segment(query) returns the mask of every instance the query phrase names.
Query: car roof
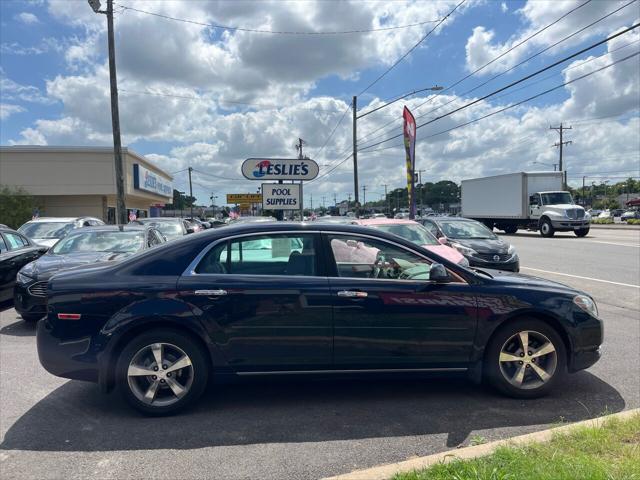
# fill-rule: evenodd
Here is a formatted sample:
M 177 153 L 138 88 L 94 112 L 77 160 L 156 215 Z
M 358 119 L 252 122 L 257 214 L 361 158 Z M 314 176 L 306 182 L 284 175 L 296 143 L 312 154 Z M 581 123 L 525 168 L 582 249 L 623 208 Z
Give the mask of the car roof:
M 418 224 L 416 221 L 408 219 L 400 219 L 378 218 L 372 218 L 368 219 L 364 219 L 352 220 L 360 225 L 368 226 L 377 225 L 404 224 Z
M 473 219 L 463 217 L 451 216 L 431 216 L 427 218 L 423 218 L 426 220 L 443 221 L 460 221 L 473 222 L 480 223 Z
M 97 231 L 115 231 L 113 232 L 122 231 L 145 231 L 150 229 L 154 227 L 149 226 L 137 225 L 132 225 L 128 224 L 120 226 L 116 225 L 107 225 L 86 227 L 79 229 L 74 230 L 71 234 L 75 235 Z
M 83 218 L 94 218 L 92 217 L 38 217 L 25 223 L 56 222 L 65 223 L 74 222 L 79 220 Z

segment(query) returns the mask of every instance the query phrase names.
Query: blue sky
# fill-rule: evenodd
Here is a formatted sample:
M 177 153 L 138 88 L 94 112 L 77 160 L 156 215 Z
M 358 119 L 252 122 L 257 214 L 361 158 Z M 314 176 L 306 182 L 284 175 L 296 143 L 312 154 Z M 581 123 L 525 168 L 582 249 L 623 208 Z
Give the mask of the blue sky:
M 256 190 L 256 186 L 239 177 L 239 164 L 249 156 L 295 156 L 294 141 L 301 136 L 307 143 L 306 152 L 322 164 L 321 175 L 339 164 L 351 141 L 350 112 L 329 137 L 353 95 L 361 91 L 415 44 L 434 24 L 357 35 L 279 35 L 222 30 L 162 18 L 123 7 L 204 23 L 270 30 L 329 31 L 398 26 L 442 17 L 458 2 L 232 2 L 123 0 L 116 2 L 117 59 L 124 143 L 173 172 L 191 165 L 200 171 L 195 192 L 204 203 L 212 190 L 219 194 Z M 0 1 L 2 100 L 0 144 L 109 145 L 111 140 L 106 59 L 106 21 L 82 0 Z M 638 56 L 539 99 L 477 123 L 419 143 L 417 160 L 429 181 L 531 169 L 535 162 L 553 164 L 558 154 L 550 145 L 557 140 L 547 126 L 563 121 L 576 123 L 567 156 L 570 174 L 591 174 L 594 180 L 640 174 L 638 123 Z M 468 1 L 415 50 L 359 99 L 360 112 L 398 94 L 433 85 L 448 87 L 477 67 L 585 2 Z M 593 0 L 482 71 L 415 111 L 417 116 L 437 106 L 448 103 L 422 120 L 441 114 L 522 77 L 636 22 L 640 16 L 637 2 L 465 97 L 464 92 L 627 3 Z M 639 50 L 638 32 L 631 32 L 535 78 L 551 77 L 497 99 L 488 100 L 418 131 L 419 138 L 465 122 L 610 63 Z M 401 148 L 360 154 L 360 180 L 376 193 L 384 183 L 399 187 L 404 180 Z M 359 125 L 363 145 L 400 133 L 400 114 L 403 104 L 415 109 L 428 98 L 423 93 L 363 119 Z M 345 197 L 352 187 L 348 161 L 305 189 L 305 194 Z M 185 189 L 186 175 L 176 174 L 175 187 Z M 366 138 L 367 133 L 392 120 L 397 122 Z M 225 101 L 250 103 L 255 106 L 230 104 Z M 239 179 L 233 183 L 220 177 Z

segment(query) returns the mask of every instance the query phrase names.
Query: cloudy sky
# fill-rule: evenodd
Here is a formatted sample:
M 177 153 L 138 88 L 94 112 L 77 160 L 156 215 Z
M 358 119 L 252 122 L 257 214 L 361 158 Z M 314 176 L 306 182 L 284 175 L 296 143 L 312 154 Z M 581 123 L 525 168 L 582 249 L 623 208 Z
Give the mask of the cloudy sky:
M 186 166 L 194 167 L 194 192 L 204 204 L 210 195 L 255 191 L 259 185 L 240 177 L 240 163 L 247 157 L 295 157 L 297 138 L 305 140 L 304 153 L 320 163 L 320 178 L 304 187 L 307 205 L 312 194 L 315 206 L 344 198 L 352 189 L 350 98 L 357 94 L 359 115 L 405 93 L 438 85 L 446 88 L 438 93 L 420 92 L 361 119 L 358 124 L 360 185 L 367 185 L 367 199 L 378 199 L 385 188 L 401 187 L 405 177 L 401 138 L 380 143 L 401 133 L 401 114 L 404 104 L 413 110 L 419 124 L 416 162 L 426 181 L 452 180 L 524 170 L 552 169 L 558 158 L 558 134 L 548 128 L 561 122 L 573 128 L 566 133 L 565 161 L 571 183 L 611 180 L 640 175 L 640 55 L 640 28 L 619 36 L 512 87 L 450 115 L 445 115 L 639 22 L 639 1 L 521 1 L 467 0 L 442 22 L 461 0 L 421 1 L 295 1 L 115 0 L 116 47 L 123 143 L 175 174 L 174 187 L 187 189 Z M 105 16 L 94 14 L 85 0 L 1 0 L 0 5 L 1 144 L 108 145 L 112 142 Z

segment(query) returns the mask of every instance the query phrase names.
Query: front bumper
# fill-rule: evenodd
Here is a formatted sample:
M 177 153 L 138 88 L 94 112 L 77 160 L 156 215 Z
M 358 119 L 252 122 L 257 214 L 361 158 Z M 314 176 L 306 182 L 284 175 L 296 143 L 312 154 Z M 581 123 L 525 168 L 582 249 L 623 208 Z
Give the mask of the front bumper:
M 474 267 L 491 269 L 498 270 L 503 270 L 515 272 L 519 272 L 519 258 L 515 256 L 505 261 L 487 261 L 474 257 L 469 256 L 465 257 L 469 262 L 470 266 Z
M 31 284 L 27 285 L 16 283 L 14 289 L 14 306 L 16 310 L 21 316 L 38 317 L 44 317 L 47 312 L 47 300 L 46 296 L 40 296 L 32 295 L 29 289 L 32 285 Z
M 559 231 L 564 230 L 571 231 L 569 230 L 588 228 L 590 227 L 590 220 L 568 220 L 563 219 L 559 220 L 552 220 L 552 225 L 554 229 Z
M 572 373 L 588 368 L 595 364 L 601 357 L 601 351 L 599 346 L 591 350 L 574 353 L 569 363 L 569 371 Z
M 86 381 L 97 382 L 99 369 L 94 356 L 88 354 L 91 343 L 90 337 L 81 338 L 71 341 L 62 341 L 56 337 L 54 329 L 47 318 L 38 321 L 36 335 L 38 355 L 41 364 L 49 373 L 61 377 Z

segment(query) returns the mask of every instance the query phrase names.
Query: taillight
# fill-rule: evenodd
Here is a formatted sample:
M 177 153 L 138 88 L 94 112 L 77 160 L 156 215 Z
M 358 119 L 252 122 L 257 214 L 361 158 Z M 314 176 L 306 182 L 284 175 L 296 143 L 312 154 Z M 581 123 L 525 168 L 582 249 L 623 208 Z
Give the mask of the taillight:
M 81 318 L 81 314 L 67 313 L 60 313 L 56 315 L 59 320 L 80 320 Z

